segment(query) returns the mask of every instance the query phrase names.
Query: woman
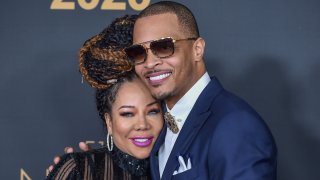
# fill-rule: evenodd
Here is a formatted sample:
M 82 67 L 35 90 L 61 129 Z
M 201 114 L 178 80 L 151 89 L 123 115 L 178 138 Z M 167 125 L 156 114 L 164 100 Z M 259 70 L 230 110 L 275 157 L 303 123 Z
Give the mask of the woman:
M 125 16 L 117 19 L 108 27 L 104 31 L 85 42 L 84 46 L 80 49 L 80 71 L 89 84 L 96 89 L 96 101 L 99 114 L 108 132 L 107 139 L 107 147 L 87 152 L 66 154 L 55 167 L 48 176 L 47 179 L 92 179 L 96 180 L 101 179 L 150 179 L 149 172 L 149 163 L 148 158 L 154 143 L 160 132 L 163 125 L 163 121 L 160 103 L 152 97 L 148 89 L 135 74 L 132 65 L 127 59 L 123 49 L 132 43 L 132 32 L 135 16 Z

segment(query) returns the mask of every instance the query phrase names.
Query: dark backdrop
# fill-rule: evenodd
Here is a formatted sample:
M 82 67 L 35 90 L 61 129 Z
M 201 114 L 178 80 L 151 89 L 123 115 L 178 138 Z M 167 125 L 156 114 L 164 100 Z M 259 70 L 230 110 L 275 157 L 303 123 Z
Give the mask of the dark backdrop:
M 104 132 L 95 109 L 93 90 L 86 84 L 82 84 L 78 68 L 77 51 L 85 40 L 99 32 L 116 17 L 129 13 L 137 13 L 137 6 L 125 0 L 116 0 L 125 4 L 110 4 L 110 0 L 65 0 L 56 6 L 59 10 L 50 9 L 50 5 L 61 0 L 40 0 L 18 1 L 3 1 L 0 6 L 0 120 L 0 179 L 44 179 L 46 172 L 46 168 L 52 161 L 54 155 L 63 153 L 63 148 L 68 145 L 76 147 L 78 142 L 82 140 L 90 141 L 96 146 L 100 146 L 99 142 L 104 140 Z M 218 77 L 226 88 L 247 100 L 264 118 L 272 131 L 278 145 L 279 155 L 278 180 L 319 180 L 320 143 L 319 118 L 320 86 L 319 82 L 320 74 L 320 1 L 316 0 L 214 0 L 182 1 L 196 14 L 201 34 L 206 40 L 206 60 L 210 74 Z M 97 8 L 84 3 L 98 3 Z M 148 3 L 147 0 L 137 0 L 138 3 Z M 106 3 L 106 8 L 101 9 L 102 3 Z M 63 6 L 70 9 L 61 10 Z

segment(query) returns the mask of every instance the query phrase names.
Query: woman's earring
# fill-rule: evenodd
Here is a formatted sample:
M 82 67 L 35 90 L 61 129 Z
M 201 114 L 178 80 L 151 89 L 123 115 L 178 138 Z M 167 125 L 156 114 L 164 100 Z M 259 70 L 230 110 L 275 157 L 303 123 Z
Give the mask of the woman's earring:
M 109 133 L 108 131 L 107 138 L 107 147 L 109 151 L 112 151 L 113 149 L 113 138 Z

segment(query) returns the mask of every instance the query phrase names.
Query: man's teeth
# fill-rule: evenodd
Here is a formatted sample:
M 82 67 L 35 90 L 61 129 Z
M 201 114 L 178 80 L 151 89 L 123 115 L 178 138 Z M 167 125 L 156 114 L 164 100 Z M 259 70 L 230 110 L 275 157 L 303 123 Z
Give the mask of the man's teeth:
M 141 142 L 145 142 L 149 139 L 134 139 L 134 141 Z
M 171 73 L 164 73 L 166 74 L 157 75 L 159 76 L 154 76 L 150 77 L 150 80 L 153 81 L 157 80 L 161 80 L 171 75 L 169 74 Z

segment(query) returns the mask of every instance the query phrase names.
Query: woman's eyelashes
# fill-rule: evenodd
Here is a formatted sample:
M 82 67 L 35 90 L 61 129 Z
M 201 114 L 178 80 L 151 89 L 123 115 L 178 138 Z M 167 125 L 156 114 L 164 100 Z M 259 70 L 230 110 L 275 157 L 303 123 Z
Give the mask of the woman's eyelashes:
M 150 109 L 152 110 L 148 111 L 148 115 L 156 115 L 160 113 L 161 112 L 159 108 L 153 108 L 155 109 Z
M 132 112 L 126 111 L 128 112 L 120 112 L 120 116 L 125 117 L 133 117 L 134 115 L 134 113 Z
M 135 112 L 131 111 L 121 111 L 123 112 L 119 112 L 120 116 L 128 118 L 130 117 L 134 117 L 136 114 Z M 148 110 L 146 114 L 149 115 L 153 115 L 151 116 L 156 115 L 157 115 L 161 112 L 160 108 L 153 108 L 149 110 Z

